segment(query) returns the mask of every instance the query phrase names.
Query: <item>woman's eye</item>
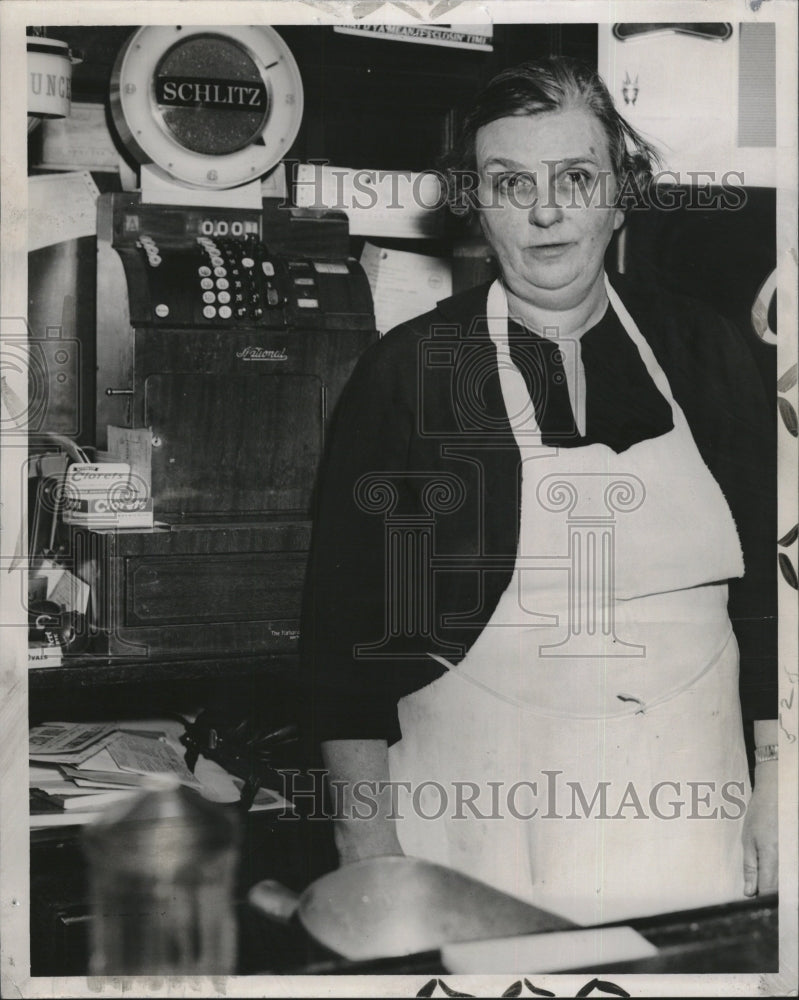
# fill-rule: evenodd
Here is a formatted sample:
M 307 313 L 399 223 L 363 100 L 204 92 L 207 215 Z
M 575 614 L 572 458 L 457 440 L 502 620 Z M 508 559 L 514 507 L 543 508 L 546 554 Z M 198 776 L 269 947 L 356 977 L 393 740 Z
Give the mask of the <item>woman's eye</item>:
M 532 174 L 523 172 L 517 172 L 499 175 L 496 182 L 498 190 L 503 194 L 523 192 L 529 191 L 534 184 L 534 178 Z
M 558 177 L 556 185 L 562 199 L 566 199 L 562 204 L 572 204 L 576 207 L 584 206 L 593 202 L 595 193 L 597 189 L 595 183 L 595 175 L 582 168 L 574 168 L 562 172 Z
M 589 180 L 588 174 L 582 170 L 570 170 L 563 173 L 562 177 L 566 182 L 572 186 L 584 186 Z

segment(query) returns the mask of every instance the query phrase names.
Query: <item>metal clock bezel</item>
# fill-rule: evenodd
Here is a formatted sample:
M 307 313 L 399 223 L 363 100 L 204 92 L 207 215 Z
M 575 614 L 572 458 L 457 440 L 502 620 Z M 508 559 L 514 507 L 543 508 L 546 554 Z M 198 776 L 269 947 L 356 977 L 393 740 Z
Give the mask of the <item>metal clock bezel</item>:
M 112 116 L 124 145 L 140 164 L 154 164 L 176 181 L 194 187 L 218 190 L 234 187 L 258 178 L 267 172 L 286 155 L 299 130 L 303 107 L 303 89 L 299 70 L 290 49 L 275 30 L 267 26 L 148 26 L 140 28 L 132 35 L 118 56 L 111 78 L 110 99 Z M 220 37 L 241 47 L 258 68 L 268 96 L 269 106 L 267 117 L 261 132 L 249 145 L 227 154 L 215 155 L 191 151 L 180 145 L 165 123 L 155 99 L 155 73 L 165 54 L 181 41 L 201 35 Z

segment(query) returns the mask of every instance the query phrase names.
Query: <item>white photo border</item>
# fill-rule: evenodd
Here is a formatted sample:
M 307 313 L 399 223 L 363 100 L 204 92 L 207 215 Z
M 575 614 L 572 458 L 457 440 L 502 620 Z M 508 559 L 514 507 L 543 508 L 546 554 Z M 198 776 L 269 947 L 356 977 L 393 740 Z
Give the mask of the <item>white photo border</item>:
M 0 677 L 0 992 L 7 997 L 218 996 L 415 996 L 430 976 L 306 977 L 280 976 L 107 979 L 30 977 L 29 904 L 29 839 L 27 777 L 27 634 L 18 600 L 19 582 L 14 571 L 24 506 L 18 485 L 24 472 L 24 449 L 4 447 L 0 464 L 0 609 L 18 609 L 20 621 L 13 623 L 4 612 Z M 136 0 L 122 4 L 111 0 L 5 0 L 0 5 L 0 151 L 2 158 L 0 181 L 0 318 L 27 316 L 27 294 L 25 108 L 25 25 L 122 25 L 215 23 L 332 25 L 353 20 L 354 0 L 248 0 L 222 5 L 205 0 Z M 617 21 L 774 21 L 777 25 L 778 158 L 777 245 L 780 328 L 778 375 L 788 370 L 797 358 L 797 28 L 796 0 L 576 0 L 456 0 L 436 18 L 439 22 L 468 24 L 537 22 L 574 23 Z M 614 981 L 633 996 L 797 996 L 797 787 L 797 709 L 797 593 L 780 580 L 780 972 L 740 975 L 613 976 Z M 779 434 L 780 524 L 793 523 L 797 508 L 797 439 Z M 405 24 L 429 18 L 437 0 L 374 3 L 369 19 Z M 477 996 L 499 996 L 517 976 L 447 976 L 450 988 Z M 590 977 L 571 974 L 535 976 L 535 984 L 559 996 L 574 996 Z M 797 410 L 796 385 L 786 395 Z

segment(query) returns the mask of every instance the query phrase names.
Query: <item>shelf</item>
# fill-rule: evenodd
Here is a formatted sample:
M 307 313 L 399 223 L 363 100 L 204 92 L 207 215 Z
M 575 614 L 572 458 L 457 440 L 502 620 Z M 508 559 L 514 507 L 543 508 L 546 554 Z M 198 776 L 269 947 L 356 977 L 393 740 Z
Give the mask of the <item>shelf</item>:
M 76 657 L 58 667 L 29 669 L 29 690 L 30 694 L 63 689 L 89 688 L 146 683 L 217 679 L 249 676 L 287 678 L 296 672 L 299 660 L 298 654 L 294 653 L 201 657 L 169 657 L 162 655 L 132 659 L 97 657 Z

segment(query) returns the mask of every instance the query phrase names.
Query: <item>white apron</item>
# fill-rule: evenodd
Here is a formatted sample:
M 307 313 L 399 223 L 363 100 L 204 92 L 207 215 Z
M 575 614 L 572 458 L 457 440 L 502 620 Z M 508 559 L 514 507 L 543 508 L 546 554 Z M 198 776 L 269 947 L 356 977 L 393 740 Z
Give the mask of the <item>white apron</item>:
M 520 542 L 513 576 L 491 619 L 460 664 L 434 682 L 399 701 L 402 739 L 389 750 L 390 778 L 400 783 L 398 833 L 404 851 L 457 869 L 584 924 L 728 901 L 743 895 L 741 825 L 749 790 L 738 693 L 738 652 L 727 611 L 727 579 L 742 575 L 743 561 L 735 525 L 723 494 L 702 460 L 685 419 L 652 352 L 608 282 L 608 298 L 657 387 L 672 406 L 674 429 L 663 436 L 637 443 L 619 455 L 603 444 L 561 450 L 543 445 L 524 380 L 510 358 L 507 341 L 507 303 L 502 285 L 495 281 L 488 298 L 489 332 L 496 348 L 503 396 L 523 462 Z

